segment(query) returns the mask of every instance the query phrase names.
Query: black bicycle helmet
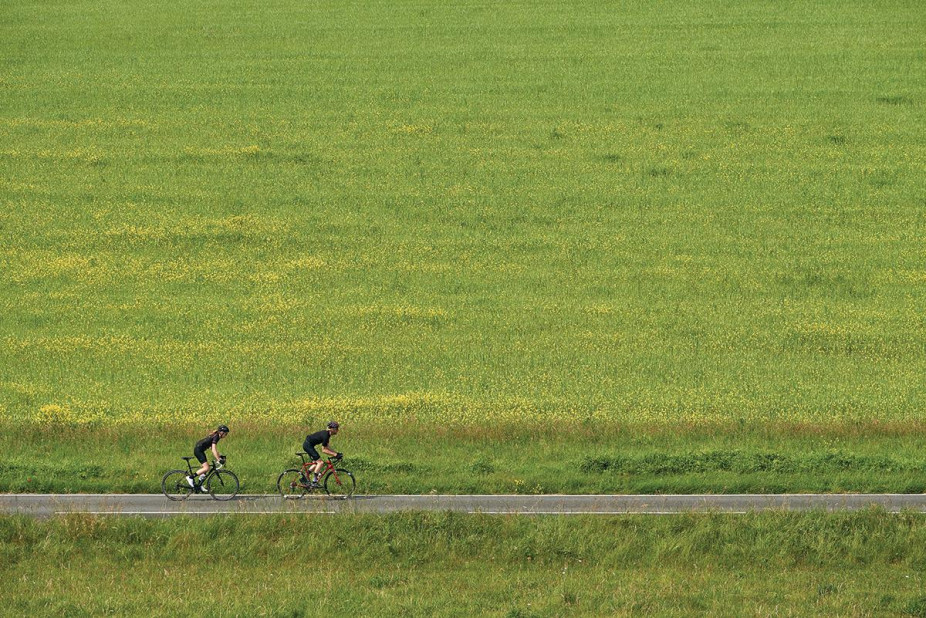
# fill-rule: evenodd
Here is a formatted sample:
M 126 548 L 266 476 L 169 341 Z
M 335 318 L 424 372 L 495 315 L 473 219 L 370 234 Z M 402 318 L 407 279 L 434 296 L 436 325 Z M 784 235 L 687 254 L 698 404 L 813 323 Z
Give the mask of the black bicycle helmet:
M 339 427 L 339 423 L 335 421 L 332 421 L 328 423 L 328 428 L 331 429 L 338 429 Z
M 218 426 L 217 431 L 227 433 L 229 433 L 229 427 L 223 424 Z

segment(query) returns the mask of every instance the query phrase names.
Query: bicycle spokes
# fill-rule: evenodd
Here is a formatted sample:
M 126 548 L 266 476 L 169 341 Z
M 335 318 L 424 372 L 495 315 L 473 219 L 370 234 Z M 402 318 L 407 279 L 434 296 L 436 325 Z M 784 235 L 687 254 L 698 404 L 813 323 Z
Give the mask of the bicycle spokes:
M 347 498 L 353 494 L 356 482 L 353 476 L 349 471 L 342 469 L 332 469 L 325 477 L 323 483 L 324 488 L 327 493 L 332 496 Z
M 302 470 L 298 469 L 288 469 L 279 475 L 277 484 L 278 490 L 282 497 L 286 498 L 295 499 L 302 498 L 309 490 L 309 482 Z
M 162 480 L 162 490 L 165 496 L 171 500 L 184 500 L 192 493 L 193 489 L 187 481 L 187 473 L 181 470 L 174 470 L 166 473 Z
M 239 487 L 239 482 L 235 474 L 227 470 L 216 470 L 211 477 L 207 480 L 207 487 L 211 495 L 218 500 L 230 500 L 237 494 Z

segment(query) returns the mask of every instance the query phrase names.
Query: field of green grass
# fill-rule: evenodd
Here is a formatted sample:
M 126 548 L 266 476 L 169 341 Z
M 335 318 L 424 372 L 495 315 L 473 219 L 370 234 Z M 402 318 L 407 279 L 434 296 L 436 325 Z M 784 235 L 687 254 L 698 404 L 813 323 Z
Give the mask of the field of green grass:
M 175 616 L 200 606 L 215 615 L 300 617 L 331 613 L 370 616 L 496 616 L 510 618 L 568 616 L 925 616 L 924 573 L 926 566 L 926 521 L 918 514 L 893 515 L 872 511 L 851 514 L 771 513 L 734 517 L 716 514 L 657 517 L 513 517 L 467 516 L 450 513 L 377 516 L 130 519 L 74 515 L 50 520 L 0 516 L 0 602 L 13 615 L 130 615 Z
M 926 168 L 926 15 L 915 1 L 711 2 L 364 2 L 9 2 L 0 11 L 0 417 L 14 424 L 126 426 L 233 423 L 298 425 L 332 416 L 358 427 L 380 421 L 473 427 L 505 423 L 675 424 L 804 422 L 833 427 L 860 422 L 922 423 L 926 392 L 926 283 L 923 173 Z

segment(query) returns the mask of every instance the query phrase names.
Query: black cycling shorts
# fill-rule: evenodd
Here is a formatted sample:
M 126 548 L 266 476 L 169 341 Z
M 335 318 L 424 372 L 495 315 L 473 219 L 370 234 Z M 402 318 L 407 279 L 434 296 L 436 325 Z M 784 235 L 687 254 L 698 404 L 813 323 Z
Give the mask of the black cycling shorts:
M 309 456 L 313 462 L 319 460 L 321 457 L 314 447 L 306 442 L 303 446 L 304 450 Z
M 207 457 L 204 451 L 199 449 L 194 449 L 193 454 L 201 464 L 206 463 Z

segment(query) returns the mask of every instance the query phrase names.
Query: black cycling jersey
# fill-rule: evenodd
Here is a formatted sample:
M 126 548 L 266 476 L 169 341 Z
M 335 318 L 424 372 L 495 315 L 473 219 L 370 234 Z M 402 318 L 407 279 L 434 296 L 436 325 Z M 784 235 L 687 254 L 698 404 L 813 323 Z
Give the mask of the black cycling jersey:
M 320 444 L 325 447 L 329 446 L 330 434 L 327 430 L 322 430 L 307 436 L 305 443 L 306 444 L 313 447 Z
M 194 451 L 198 450 L 203 452 L 209 449 L 220 440 L 220 436 L 218 432 L 214 434 L 206 436 L 206 437 L 198 441 L 195 446 Z

